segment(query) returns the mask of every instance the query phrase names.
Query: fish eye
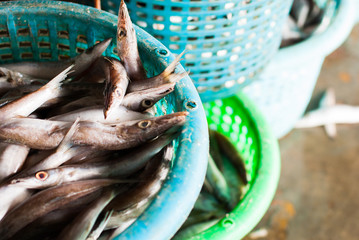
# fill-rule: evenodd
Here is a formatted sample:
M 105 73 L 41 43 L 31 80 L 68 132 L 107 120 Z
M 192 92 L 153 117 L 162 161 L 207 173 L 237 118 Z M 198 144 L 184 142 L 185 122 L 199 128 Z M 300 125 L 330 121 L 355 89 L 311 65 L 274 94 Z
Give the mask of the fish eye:
M 141 105 L 143 106 L 141 107 L 146 107 L 147 108 L 152 106 L 153 105 L 153 101 L 148 99 L 144 100 L 143 100 Z
M 144 121 L 140 121 L 138 124 L 139 127 L 143 129 L 144 129 L 150 126 L 151 125 L 151 121 L 149 120 L 142 120 Z
M 49 175 L 46 171 L 40 171 L 35 174 L 36 179 L 41 180 L 43 181 L 47 179 Z
M 121 38 L 126 36 L 126 31 L 124 29 L 120 29 L 118 34 L 119 38 L 120 36 Z
M 118 96 L 120 97 L 122 95 L 122 91 L 119 89 L 118 89 L 115 91 L 117 95 Z

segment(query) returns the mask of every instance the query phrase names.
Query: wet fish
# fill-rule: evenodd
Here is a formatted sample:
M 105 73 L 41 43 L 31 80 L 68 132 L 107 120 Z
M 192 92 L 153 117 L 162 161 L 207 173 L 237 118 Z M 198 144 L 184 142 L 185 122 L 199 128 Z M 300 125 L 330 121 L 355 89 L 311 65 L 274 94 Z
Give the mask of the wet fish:
M 17 172 L 23 165 L 25 161 L 30 149 L 26 146 L 13 144 L 3 143 L 0 142 L 0 181 Z
M 230 189 L 227 182 L 222 173 L 217 167 L 214 161 L 211 156 L 212 155 L 209 155 L 208 160 L 208 165 L 206 174 L 206 178 L 210 184 L 213 188 L 213 192 L 220 202 L 221 202 L 229 209 L 230 209 L 231 197 Z
M 210 220 L 203 222 L 198 223 L 188 227 L 184 229 L 177 233 L 173 239 L 175 240 L 182 239 L 187 239 L 211 227 L 217 223 L 220 219 L 212 219 L 214 220 Z
M 103 111 L 105 119 L 111 118 L 116 113 L 118 108 L 121 104 L 126 92 L 129 81 L 126 70 L 121 63 L 121 62 L 116 59 L 112 58 L 111 57 L 109 67 L 109 72 L 106 77 L 104 93 L 105 100 L 104 103 L 104 109 Z
M 116 188 L 110 188 L 103 192 L 103 194 L 97 200 L 92 203 L 83 211 L 72 220 L 67 226 L 67 227 L 62 230 L 60 234 L 57 238 L 59 240 L 68 239 L 85 240 L 90 233 L 98 217 L 102 211 L 114 197 L 116 197 L 119 192 Z
M 99 222 L 96 227 L 95 225 L 94 227 L 86 239 L 87 240 L 95 240 L 99 239 L 99 238 L 104 231 L 105 228 L 109 220 L 112 215 L 113 211 L 111 210 L 109 211 L 108 211 L 102 216 L 100 216 L 100 220 L 98 219 Z
M 170 169 L 171 162 L 173 155 L 173 147 L 168 146 L 165 150 L 163 154 L 159 154 L 147 165 L 145 171 L 140 175 L 140 179 L 142 178 L 146 179 L 146 182 L 138 183 L 138 185 L 125 195 L 119 195 L 109 204 L 108 209 L 113 209 L 114 211 L 108 223 L 107 228 L 115 228 L 109 239 L 113 238 L 130 226 L 147 207 L 160 190 L 163 183 L 167 176 Z
M 184 50 L 182 53 L 178 55 L 175 59 L 163 72 L 156 76 L 146 79 L 140 79 L 136 81 L 131 81 L 127 88 L 128 93 L 138 91 L 149 89 L 161 86 L 162 85 L 168 83 L 175 83 L 187 75 L 187 73 L 186 72 L 178 73 L 175 72 L 176 67 L 181 59 L 181 58 L 185 52 Z
M 8 213 L 0 222 L 0 233 L 1 239 L 5 240 L 8 239 L 24 227 L 36 219 L 56 209 L 99 189 L 116 183 L 116 180 L 102 179 L 98 179 L 96 180 L 90 180 L 74 182 L 74 183 L 65 184 L 44 190 L 34 195 L 19 206 Z
M 175 85 L 177 83 L 168 83 L 162 85 L 158 87 L 153 88 L 140 91 L 138 91 L 126 94 L 122 102 L 122 105 L 131 110 L 136 111 L 142 112 L 149 108 L 153 107 L 157 102 L 165 96 L 174 91 Z
M 83 108 L 70 112 L 59 115 L 49 118 L 51 120 L 58 121 L 73 122 L 77 118 L 81 118 L 82 121 L 89 121 L 105 123 L 117 123 L 126 121 L 147 119 L 151 117 L 151 115 L 145 113 L 141 113 L 130 110 L 123 106 L 117 106 L 112 113 L 112 114 L 105 119 L 103 112 L 103 106 L 97 105 Z
M 119 150 L 136 146 L 149 140 L 165 132 L 170 129 L 178 128 L 184 124 L 188 112 L 177 112 L 170 114 L 151 118 L 144 120 L 129 121 L 116 124 L 104 124 L 96 122 L 79 122 L 78 130 L 71 139 L 74 145 L 84 145 L 96 147 L 100 149 L 115 150 Z M 69 122 L 53 121 L 38 119 L 24 118 L 8 119 L 0 124 L 0 139 L 7 142 L 18 143 L 24 144 L 35 149 L 49 149 L 56 148 L 62 140 L 71 125 Z
M 216 139 L 220 149 L 221 153 L 228 158 L 235 167 L 236 168 L 241 179 L 244 184 L 248 183 L 247 175 L 245 165 L 242 158 L 235 147 L 228 138 L 219 132 L 218 131 L 214 131 L 213 133 Z
M 74 64 L 73 72 L 69 74 L 70 78 L 75 76 L 81 73 L 91 66 L 92 63 L 106 50 L 112 39 L 111 38 L 103 41 L 89 48 L 79 55 L 74 58 L 68 60 L 56 62 L 23 62 L 4 64 L 0 65 L 2 67 L 10 69 L 30 76 L 35 78 L 44 79 L 52 79 L 65 69 Z
M 45 102 L 52 98 L 56 97 L 60 90 L 60 86 L 65 79 L 70 70 L 74 67 L 70 66 L 45 85 L 38 90 L 29 94 L 6 105 L 0 108 L 0 121 L 11 118 L 21 116 L 28 116 Z
M 15 71 L 1 67 L 0 68 L 0 94 L 2 94 L 9 90 L 19 86 L 31 84 L 33 78 L 30 77 Z
M 141 60 L 140 57 L 137 44 L 137 39 L 135 30 L 133 27 L 132 22 L 129 15 L 127 7 L 124 1 L 122 0 L 121 1 L 118 14 L 117 33 L 117 47 L 118 55 L 126 70 L 130 80 L 134 82 L 146 79 L 146 73 Z
M 26 172 L 35 172 L 26 176 L 21 175 L 20 177 L 12 179 L 10 185 L 13 185 L 30 189 L 41 189 L 50 187 L 68 182 L 79 181 L 79 180 L 99 178 L 123 178 L 135 173 L 144 167 L 149 160 L 159 152 L 177 136 L 177 134 L 166 134 L 150 142 L 133 149 L 126 154 L 120 156 L 115 159 L 108 161 L 90 163 L 86 163 L 79 165 L 66 165 L 56 168 L 50 169 L 44 168 L 40 170 L 37 166 L 38 172 L 30 171 Z M 122 180 L 125 182 L 133 182 L 130 180 Z

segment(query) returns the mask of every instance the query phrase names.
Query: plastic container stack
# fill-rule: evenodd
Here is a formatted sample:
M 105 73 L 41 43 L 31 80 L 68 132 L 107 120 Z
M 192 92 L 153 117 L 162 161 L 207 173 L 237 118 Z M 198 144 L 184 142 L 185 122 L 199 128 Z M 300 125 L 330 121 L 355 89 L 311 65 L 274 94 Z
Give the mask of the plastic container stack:
M 275 54 L 279 47 L 282 27 L 287 17 L 292 0 L 238 1 L 227 0 L 223 1 L 192 0 L 174 1 L 150 0 L 132 0 L 127 2 L 131 17 L 136 24 L 158 39 L 174 53 L 178 54 L 186 49 L 187 53 L 183 62 L 184 66 L 190 73 L 191 78 L 194 82 L 201 97 L 202 101 L 208 101 L 233 95 L 242 87 L 250 83 Z M 116 14 L 119 8 L 120 0 L 102 1 L 102 8 L 107 11 Z
M 343 43 L 350 33 L 353 26 L 357 20 L 357 15 L 358 4 L 356 0 L 337 0 L 337 11 L 329 27 L 323 32 L 291 46 L 280 49 L 260 76 L 258 80 L 247 86 L 243 90 L 258 107 L 266 118 L 274 133 L 277 138 L 283 137 L 293 128 L 296 122 L 303 114 L 309 102 L 325 57 L 331 53 Z

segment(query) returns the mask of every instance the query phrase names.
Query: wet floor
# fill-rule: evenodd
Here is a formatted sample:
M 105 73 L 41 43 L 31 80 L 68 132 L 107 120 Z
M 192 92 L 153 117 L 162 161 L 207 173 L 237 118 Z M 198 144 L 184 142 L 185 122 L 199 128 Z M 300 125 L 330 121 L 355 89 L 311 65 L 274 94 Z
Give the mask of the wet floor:
M 337 137 L 333 139 L 328 138 L 322 127 L 306 129 L 295 129 L 279 141 L 281 151 L 282 165 L 281 176 L 276 195 L 268 211 L 262 220 L 246 240 L 253 239 L 284 240 L 355 240 L 359 239 L 359 137 L 359 123 L 350 125 L 337 125 Z M 313 98 L 329 87 L 334 87 L 337 102 L 352 105 L 359 105 L 359 25 L 357 25 L 346 42 L 326 59 L 313 94 Z

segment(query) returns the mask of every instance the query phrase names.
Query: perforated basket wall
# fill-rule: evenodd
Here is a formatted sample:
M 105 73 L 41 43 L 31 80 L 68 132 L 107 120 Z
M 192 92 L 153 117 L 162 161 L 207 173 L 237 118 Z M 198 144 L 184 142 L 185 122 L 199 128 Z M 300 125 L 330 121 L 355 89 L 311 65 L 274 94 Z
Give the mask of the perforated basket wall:
M 190 75 L 196 86 L 203 101 L 214 99 L 231 95 L 243 86 L 251 82 L 256 75 L 266 64 L 277 50 L 281 36 L 281 28 L 288 14 L 289 8 L 293 0 L 245 0 L 237 1 L 227 0 L 219 1 L 197 0 L 170 0 L 166 1 L 158 0 L 127 0 L 127 4 L 133 22 L 141 27 L 158 39 L 173 52 L 177 54 L 187 49 L 187 53 L 183 62 L 186 69 L 190 71 Z M 116 15 L 121 0 L 102 0 L 102 8 Z
M 0 64 L 6 62 L 33 61 L 56 61 L 75 56 L 97 42 L 111 37 L 115 40 L 117 20 L 116 16 L 93 8 L 71 3 L 48 1 L 21 1 L 17 2 L 0 2 Z M 208 144 L 208 129 L 205 114 L 198 93 L 189 77 L 185 77 L 177 83 L 174 92 L 156 105 L 158 115 L 168 114 L 172 112 L 189 111 L 186 123 L 181 134 L 175 142 L 175 156 L 171 171 L 159 194 L 142 215 L 124 232 L 120 235 L 121 239 L 169 239 L 177 230 L 185 220 L 193 206 L 203 183 L 207 164 Z M 149 75 L 153 76 L 162 72 L 175 57 L 158 41 L 141 29 L 135 27 L 139 45 L 140 56 Z M 108 56 L 114 56 L 116 42 L 112 41 L 110 46 L 104 54 Z M 182 66 L 178 66 L 176 71 L 183 72 Z M 162 229 L 159 233 L 158 229 Z
M 302 42 L 286 48 L 280 49 L 268 66 L 259 77 L 259 80 L 254 82 L 243 89 L 250 99 L 255 102 L 266 118 L 273 131 L 274 135 L 278 138 L 282 137 L 290 131 L 298 120 L 303 114 L 310 100 L 325 57 L 342 44 L 349 34 L 357 18 L 357 6 L 358 2 L 355 0 L 338 0 L 336 5 L 337 9 L 336 14 L 327 30 L 319 35 L 313 36 Z

